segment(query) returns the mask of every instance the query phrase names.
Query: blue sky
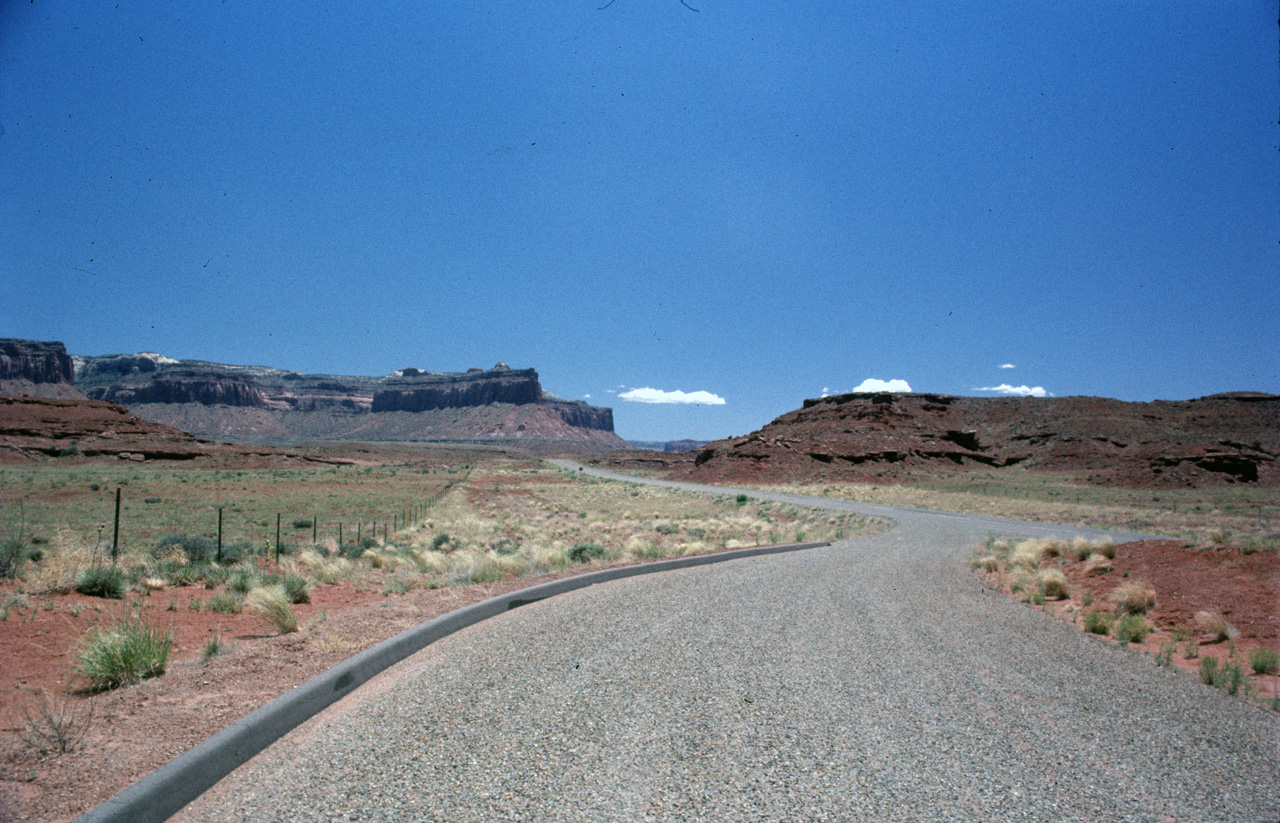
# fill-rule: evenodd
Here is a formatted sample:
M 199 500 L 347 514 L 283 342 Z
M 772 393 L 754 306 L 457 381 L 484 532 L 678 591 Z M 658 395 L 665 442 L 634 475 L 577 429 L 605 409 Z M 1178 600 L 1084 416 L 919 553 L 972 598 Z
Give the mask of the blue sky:
M 0 2 L 0 336 L 61 340 L 76 354 L 157 351 L 170 356 L 340 374 L 382 374 L 407 366 L 453 372 L 500 362 L 538 369 L 546 390 L 614 408 L 617 431 L 628 439 L 711 438 L 747 433 L 815 395 L 848 391 L 868 380 L 903 381 L 916 391 L 996 396 L 998 386 L 1137 400 L 1183 399 L 1230 390 L 1280 391 L 1280 96 L 1275 3 L 750 2 L 654 0 L 452 3 L 71 2 Z

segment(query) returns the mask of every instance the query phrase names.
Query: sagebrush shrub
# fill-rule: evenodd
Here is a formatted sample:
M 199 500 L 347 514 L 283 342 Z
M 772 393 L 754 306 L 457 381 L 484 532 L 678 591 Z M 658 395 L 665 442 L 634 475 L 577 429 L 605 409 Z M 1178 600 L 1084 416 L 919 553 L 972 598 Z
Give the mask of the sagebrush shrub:
M 1114 638 L 1121 643 L 1135 643 L 1140 642 L 1150 634 L 1151 626 L 1145 618 L 1138 614 L 1129 614 L 1119 620 L 1114 624 L 1112 632 Z
M 77 579 L 74 589 L 81 594 L 109 599 L 122 599 L 127 589 L 127 582 L 124 572 L 120 567 L 113 565 L 98 565 L 89 567 L 83 570 Z
M 1113 617 L 1109 614 L 1104 612 L 1093 611 L 1084 614 L 1084 628 L 1088 633 L 1104 635 L 1109 633 L 1113 622 Z
M 579 563 L 584 563 L 604 557 L 606 553 L 605 547 L 599 544 L 591 542 L 580 542 L 574 544 L 569 551 L 569 558 L 572 562 Z
M 170 534 L 161 539 L 152 550 L 153 557 L 159 558 L 172 553 L 179 548 L 190 562 L 206 562 L 215 559 L 217 551 L 217 544 L 215 540 L 203 536 L 182 534 Z M 224 560 L 226 554 L 224 546 Z
M 1258 648 L 1250 651 L 1249 658 L 1251 667 L 1256 674 L 1273 674 L 1280 668 L 1280 653 L 1272 649 Z
M 218 613 L 230 614 L 242 612 L 242 604 L 239 598 L 232 594 L 217 593 L 210 597 L 207 606 L 208 610 Z
M 299 575 L 287 575 L 281 580 L 281 585 L 290 603 L 297 604 L 310 603 L 311 584 L 308 579 Z

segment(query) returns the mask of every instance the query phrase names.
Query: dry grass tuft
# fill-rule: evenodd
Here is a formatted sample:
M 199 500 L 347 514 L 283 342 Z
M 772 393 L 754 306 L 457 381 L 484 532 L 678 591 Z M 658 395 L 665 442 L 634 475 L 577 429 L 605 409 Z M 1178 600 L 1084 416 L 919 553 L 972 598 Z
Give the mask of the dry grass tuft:
M 1097 576 L 1111 572 L 1113 567 L 1109 559 L 1103 555 L 1098 553 L 1093 553 L 1088 559 L 1086 563 L 1085 574 L 1090 577 Z
M 1229 640 L 1238 637 L 1239 632 L 1224 619 L 1217 611 L 1203 610 L 1196 613 L 1194 617 L 1195 625 L 1203 632 L 1211 636 L 1217 641 Z
M 1039 583 L 1041 590 L 1046 598 L 1058 600 L 1064 599 L 1070 596 L 1070 590 L 1066 576 L 1060 569 L 1043 569 L 1039 575 Z
M 313 550 L 305 550 L 298 555 L 297 565 L 306 570 L 306 575 L 323 584 L 331 584 L 350 578 L 354 573 L 354 568 L 350 561 L 344 558 L 326 558 Z
M 1009 568 L 1018 568 L 1033 571 L 1039 568 L 1042 558 L 1042 546 L 1038 541 L 1030 540 L 1017 545 L 1010 556 L 1008 562 Z
M 298 631 L 298 623 L 294 608 L 282 586 L 277 585 L 265 587 L 254 587 L 248 594 L 245 602 L 251 608 L 266 615 L 281 633 L 292 633 Z
M 1117 614 L 1142 614 L 1154 607 L 1156 600 L 1156 591 L 1150 584 L 1139 581 L 1133 581 L 1120 584 L 1107 596 Z

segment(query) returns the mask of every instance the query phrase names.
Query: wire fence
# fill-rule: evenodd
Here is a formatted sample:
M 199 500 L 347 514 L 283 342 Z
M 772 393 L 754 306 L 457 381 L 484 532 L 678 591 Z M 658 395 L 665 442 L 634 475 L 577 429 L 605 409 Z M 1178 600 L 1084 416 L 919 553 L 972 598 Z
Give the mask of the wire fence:
M 331 539 L 338 548 L 371 540 L 388 541 L 397 531 L 424 523 L 431 509 L 439 504 L 448 492 L 465 481 L 468 474 L 425 493 L 399 499 L 394 504 L 378 508 L 366 508 L 354 515 L 325 516 L 315 511 L 280 508 L 272 512 L 269 499 L 260 502 L 253 511 L 245 511 L 244 503 L 224 504 L 163 501 L 154 497 L 129 498 L 119 486 L 111 498 L 103 500 L 100 518 L 85 519 L 82 507 L 79 519 L 64 518 L 48 506 L 28 507 L 23 499 L 6 501 L 2 537 L 39 546 L 48 543 L 61 532 L 61 539 L 94 546 L 95 553 L 109 554 L 115 561 L 123 551 L 140 548 L 149 550 L 182 536 L 213 541 L 215 559 L 222 561 L 225 548 L 229 556 L 282 554 L 301 546 L 324 544 Z

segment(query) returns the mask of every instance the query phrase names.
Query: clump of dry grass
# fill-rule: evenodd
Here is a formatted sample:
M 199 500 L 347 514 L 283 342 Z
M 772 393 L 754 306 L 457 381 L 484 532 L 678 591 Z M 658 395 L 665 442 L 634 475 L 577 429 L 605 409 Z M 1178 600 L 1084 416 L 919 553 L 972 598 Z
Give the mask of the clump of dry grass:
M 1150 584 L 1139 581 L 1132 581 L 1121 584 L 1111 591 L 1108 597 L 1117 614 L 1142 614 L 1154 607 L 1156 600 L 1156 591 Z
M 1061 570 L 1052 568 L 1043 570 L 1039 573 L 1038 580 L 1041 590 L 1046 598 L 1058 600 L 1064 599 L 1070 596 L 1070 590 L 1066 576 Z
M 1079 561 L 1084 561 L 1092 554 L 1093 550 L 1088 540 L 1081 536 L 1076 536 L 1070 544 L 1070 553 Z
M 298 631 L 298 625 L 296 613 L 283 587 L 277 585 L 264 587 L 256 587 L 250 590 L 245 601 L 251 608 L 267 616 L 282 633 L 292 633 Z
M 1104 538 L 1094 543 L 1094 551 L 1109 560 L 1113 560 L 1116 555 L 1116 543 L 1110 538 Z
M 443 575 L 450 569 L 449 557 L 444 553 L 432 550 L 413 550 L 411 555 L 422 573 L 434 575 Z
M 1028 540 L 1016 545 L 1006 564 L 1011 568 L 1019 568 L 1032 571 L 1038 569 L 1042 560 L 1042 546 L 1038 541 Z
M 1034 586 L 1036 582 L 1036 574 L 1030 570 L 1021 567 L 1012 569 L 1009 579 L 1010 589 L 1012 593 L 1017 593 Z
M 1217 641 L 1229 640 L 1238 637 L 1239 632 L 1225 620 L 1222 615 L 1215 611 L 1203 610 L 1195 613 L 1194 620 L 1197 627 L 1203 632 L 1211 636 Z
M 354 568 L 350 561 L 342 557 L 330 558 L 324 557 L 314 550 L 307 549 L 301 552 L 297 559 L 297 565 L 306 570 L 306 575 L 323 584 L 335 583 L 350 578 L 354 572 Z
M 1095 553 L 1090 555 L 1086 563 L 1085 574 L 1091 577 L 1109 573 L 1113 568 L 1109 559 L 1100 553 Z
M 993 555 L 984 555 L 986 556 L 976 557 L 973 561 L 974 568 L 981 568 L 986 571 L 991 572 L 997 571 L 999 563 L 998 559 Z

